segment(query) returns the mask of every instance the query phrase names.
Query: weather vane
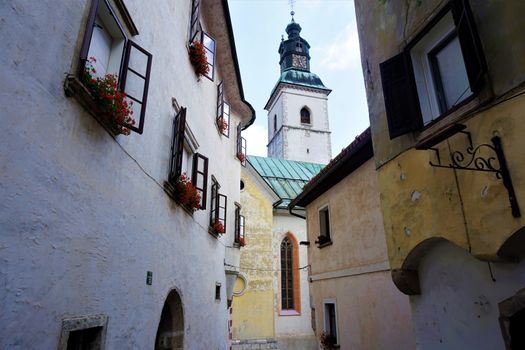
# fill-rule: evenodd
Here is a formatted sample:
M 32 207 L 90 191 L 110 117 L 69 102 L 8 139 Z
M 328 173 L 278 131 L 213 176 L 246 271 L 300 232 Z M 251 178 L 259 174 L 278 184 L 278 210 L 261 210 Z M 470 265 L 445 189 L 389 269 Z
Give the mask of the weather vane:
M 291 10 L 290 14 L 292 17 L 292 21 L 294 21 L 294 14 L 295 16 L 294 8 L 295 0 L 289 0 L 289 2 Z

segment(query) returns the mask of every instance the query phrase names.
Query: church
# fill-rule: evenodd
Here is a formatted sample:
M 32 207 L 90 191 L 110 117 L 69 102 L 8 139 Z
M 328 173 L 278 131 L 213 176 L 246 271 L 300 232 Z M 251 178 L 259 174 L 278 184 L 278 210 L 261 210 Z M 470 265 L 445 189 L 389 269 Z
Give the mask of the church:
M 278 51 L 280 58 L 280 77 L 271 92 L 264 109 L 268 112 L 268 157 L 247 156 L 246 166 L 241 173 L 241 205 L 245 218 L 245 247 L 241 249 L 240 270 L 234 289 L 232 309 L 232 349 L 251 349 L 254 344 L 260 344 L 261 348 L 274 349 L 317 349 L 317 342 L 313 331 L 314 319 L 310 304 L 308 273 L 306 220 L 304 208 L 295 208 L 293 212 L 287 211 L 288 204 L 301 192 L 304 185 L 319 172 L 331 160 L 331 142 L 327 104 L 330 91 L 317 75 L 310 71 L 309 43 L 300 36 L 301 26 L 296 22 L 293 18 L 286 28 L 287 39 L 282 39 Z

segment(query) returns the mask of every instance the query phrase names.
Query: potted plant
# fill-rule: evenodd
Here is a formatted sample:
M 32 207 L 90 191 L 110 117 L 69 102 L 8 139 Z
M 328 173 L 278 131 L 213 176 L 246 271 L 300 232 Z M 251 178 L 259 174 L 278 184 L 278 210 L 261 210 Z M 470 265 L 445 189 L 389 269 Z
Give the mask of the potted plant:
M 225 232 L 225 228 L 221 221 L 220 220 L 216 220 L 212 226 L 213 232 L 216 234 L 224 234 Z
M 200 194 L 189 178 L 187 176 L 185 172 L 177 178 L 174 187 L 174 192 L 175 198 L 178 203 L 193 211 L 200 209 L 200 202 L 201 198 Z
M 90 57 L 86 64 L 82 82 L 91 94 L 98 108 L 97 114 L 100 118 L 110 129 L 115 134 L 129 135 L 130 131 L 129 127 L 134 125 L 135 121 L 132 117 L 133 113 L 132 106 L 133 102 L 126 100 L 127 94 L 118 89 L 118 76 L 115 74 L 107 74 L 103 77 L 95 77 L 96 71 L 93 65 L 96 61 L 96 57 Z
M 246 158 L 245 154 L 241 152 L 241 153 L 238 154 L 238 157 L 241 163 L 244 164 L 244 163 L 246 159 Z
M 199 76 L 208 74 L 209 70 L 208 61 L 207 62 L 206 52 L 203 44 L 199 41 L 194 41 L 189 48 L 189 53 L 190 61 L 193 66 L 195 73 Z
M 226 131 L 228 127 L 228 123 L 226 121 L 223 117 L 219 117 L 217 120 L 217 125 L 221 134 L 222 134 Z
M 239 245 L 242 247 L 245 247 L 246 244 L 245 239 L 244 237 L 240 237 L 239 241 Z
M 336 343 L 336 339 L 332 334 L 324 332 L 322 332 L 320 336 L 320 341 L 322 349 L 327 350 L 333 350 L 337 348 Z

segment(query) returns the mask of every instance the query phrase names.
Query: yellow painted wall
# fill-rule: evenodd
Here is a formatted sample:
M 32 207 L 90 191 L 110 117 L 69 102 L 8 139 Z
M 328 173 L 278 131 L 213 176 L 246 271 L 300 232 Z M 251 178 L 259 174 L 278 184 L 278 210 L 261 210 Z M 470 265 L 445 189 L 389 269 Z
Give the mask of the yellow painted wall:
M 234 339 L 254 339 L 273 338 L 275 333 L 274 328 L 274 313 L 273 276 L 272 272 L 273 267 L 272 236 L 272 203 L 270 198 L 244 168 L 241 175 L 246 187 L 241 193 L 242 214 L 246 217 L 245 237 L 246 246 L 241 248 L 240 267 L 240 273 L 247 279 L 247 287 L 245 293 L 239 296 L 234 296 L 232 305 L 233 309 L 232 317 L 233 323 L 232 331 Z
M 525 218 L 512 218 L 508 195 L 502 181 L 496 178 L 495 174 L 478 172 L 446 169 L 431 167 L 427 162 L 436 160 L 434 152 L 410 149 L 378 169 L 378 174 L 388 248 L 392 269 L 401 268 L 406 257 L 420 242 L 432 237 L 442 237 L 468 250 L 475 256 L 482 258 L 496 259 L 498 249 L 512 234 L 525 224 Z M 493 134 L 497 134 L 502 138 L 503 148 L 522 213 L 525 213 L 525 132 L 524 117 L 525 105 L 525 95 L 498 105 L 477 115 L 464 123 L 473 136 L 473 145 L 489 143 Z M 468 142 L 464 134 L 458 134 L 439 145 L 443 163 L 448 164 L 450 150 L 466 149 Z
M 355 0 L 356 13 L 365 78 L 370 119 L 385 231 L 391 268 L 398 269 L 414 257 L 411 252 L 420 252 L 414 247 L 430 238 L 444 238 L 469 251 L 478 258 L 495 259 L 503 242 L 525 224 L 525 106 L 525 95 L 520 95 L 525 89 L 525 42 L 522 37 L 525 30 L 525 23 L 519 15 L 525 11 L 525 2 L 469 1 L 488 67 L 482 91 L 471 102 L 427 127 L 391 140 L 389 136 L 379 66 L 383 62 L 400 53 L 448 1 L 435 0 L 415 1 L 381 1 Z M 490 142 L 496 132 L 500 137 L 522 214 L 522 218 L 514 218 L 511 214 L 507 190 L 494 174 L 429 167 L 429 161 L 437 162 L 433 151 L 415 150 L 414 145 L 424 137 L 451 123 L 463 123 L 471 133 L 474 146 Z M 457 134 L 438 145 L 444 165 L 450 164 L 449 153 L 454 150 L 467 150 L 467 138 L 462 134 Z

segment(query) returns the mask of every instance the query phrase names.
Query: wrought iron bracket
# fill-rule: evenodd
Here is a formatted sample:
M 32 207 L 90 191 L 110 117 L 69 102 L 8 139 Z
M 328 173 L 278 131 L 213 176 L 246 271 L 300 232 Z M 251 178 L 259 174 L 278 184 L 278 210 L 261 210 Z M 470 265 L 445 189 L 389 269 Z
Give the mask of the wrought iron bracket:
M 442 164 L 440 155 L 438 149 L 433 147 L 426 148 L 435 152 L 438 162 L 434 164 L 431 160 L 429 164 L 434 167 L 447 168 L 461 170 L 466 170 L 495 173 L 497 178 L 502 180 L 504 185 L 508 192 L 511 209 L 513 217 L 517 218 L 521 216 L 519 207 L 512 182 L 502 147 L 500 136 L 495 136 L 491 138 L 492 144 L 481 144 L 475 147 L 473 146 L 472 139 L 470 132 L 461 130 L 457 132 L 467 135 L 469 145 L 465 151 L 452 151 L 450 155 L 451 161 L 448 165 Z M 485 157 L 481 154 L 483 150 L 487 150 L 491 153 Z

